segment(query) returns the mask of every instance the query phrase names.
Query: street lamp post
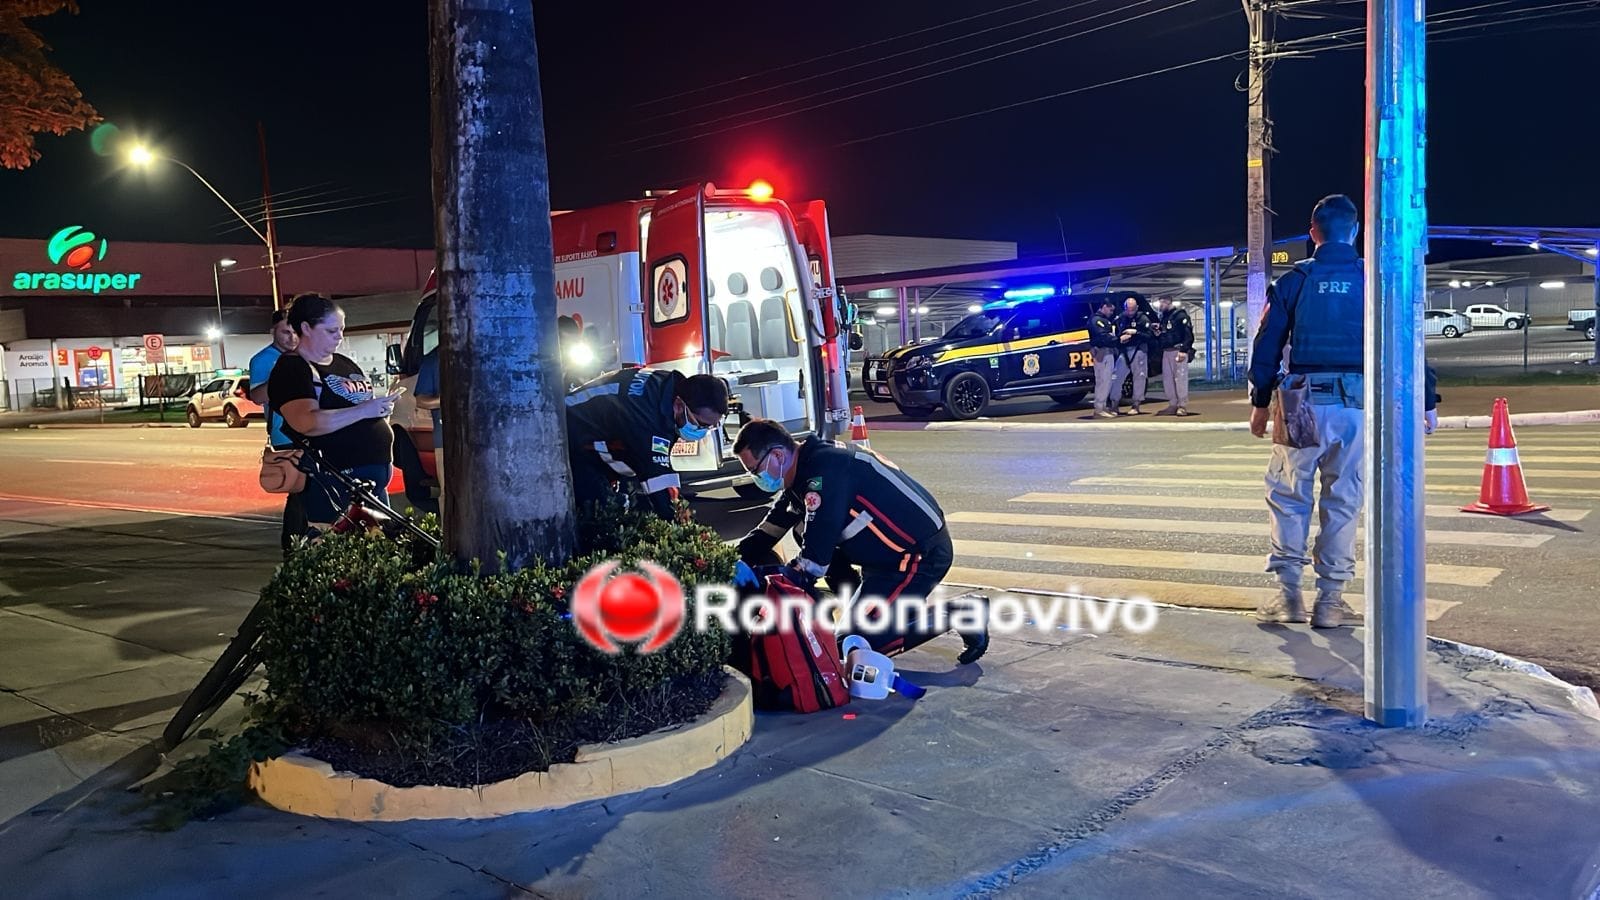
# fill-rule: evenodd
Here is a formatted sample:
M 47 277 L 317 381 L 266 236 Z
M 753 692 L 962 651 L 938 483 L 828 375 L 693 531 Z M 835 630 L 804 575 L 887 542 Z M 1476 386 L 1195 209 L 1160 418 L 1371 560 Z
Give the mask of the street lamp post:
M 223 324 L 223 317 L 220 290 L 220 269 L 230 267 L 236 264 L 236 260 L 229 258 L 224 258 L 213 263 L 217 310 L 217 328 L 221 367 L 226 369 L 226 350 L 225 341 L 226 333 Z
M 187 164 L 170 156 L 158 155 L 145 146 L 137 145 L 130 150 L 128 157 L 133 164 L 140 167 L 147 167 L 154 162 L 160 160 L 176 164 L 190 173 L 218 198 L 268 249 L 268 265 L 275 311 L 282 308 L 277 275 L 277 252 L 273 235 L 273 230 L 270 225 L 265 235 L 211 184 L 193 168 Z

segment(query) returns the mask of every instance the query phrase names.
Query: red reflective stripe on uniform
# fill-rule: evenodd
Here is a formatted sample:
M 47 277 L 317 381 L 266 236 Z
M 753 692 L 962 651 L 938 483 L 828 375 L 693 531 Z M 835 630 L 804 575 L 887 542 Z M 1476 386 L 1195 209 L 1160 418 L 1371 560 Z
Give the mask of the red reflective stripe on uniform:
M 910 583 L 915 578 L 921 557 L 920 555 L 913 556 L 908 554 L 906 559 L 910 560 L 910 566 L 906 577 L 886 599 L 891 604 L 899 597 L 901 593 Z
M 882 521 L 908 544 L 916 543 L 912 537 L 897 526 L 861 495 L 857 495 L 855 499 L 872 514 L 875 520 Z

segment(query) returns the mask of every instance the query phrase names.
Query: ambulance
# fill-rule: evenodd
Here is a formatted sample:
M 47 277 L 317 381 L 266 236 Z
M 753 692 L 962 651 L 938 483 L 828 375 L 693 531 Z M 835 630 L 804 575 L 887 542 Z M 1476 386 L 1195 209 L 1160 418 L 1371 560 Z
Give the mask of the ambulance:
M 696 442 L 677 442 L 670 455 L 687 494 L 728 486 L 747 496 L 762 496 L 730 449 L 741 425 L 753 417 L 780 421 L 792 434 L 833 440 L 848 428 L 849 412 L 845 370 L 855 312 L 835 286 L 825 204 L 821 201 L 786 203 L 761 181 L 745 190 L 721 190 L 708 182 L 588 209 L 556 212 L 552 217 L 556 303 L 566 385 L 632 364 L 723 377 L 734 400 L 723 428 Z M 413 387 L 421 358 L 439 344 L 435 281 L 429 279 L 404 343 L 389 347 L 389 372 L 407 389 L 394 410 L 395 462 L 404 474 L 408 498 L 419 509 L 433 509 L 437 485 L 431 412 L 415 407 Z

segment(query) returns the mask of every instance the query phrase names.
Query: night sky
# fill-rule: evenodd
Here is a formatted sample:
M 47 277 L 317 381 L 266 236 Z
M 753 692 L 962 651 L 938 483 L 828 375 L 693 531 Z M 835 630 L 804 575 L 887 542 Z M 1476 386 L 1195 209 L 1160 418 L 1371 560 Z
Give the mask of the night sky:
M 734 186 L 765 176 L 789 199 L 820 196 L 831 205 L 834 234 L 866 232 L 1017 240 L 1026 254 L 1061 251 L 1099 255 L 1242 243 L 1245 95 L 1234 88 L 1243 59 L 1218 61 L 931 128 L 916 125 L 1244 49 L 1247 31 L 1239 0 L 1074 0 L 765 4 L 560 1 L 535 3 L 554 204 L 571 209 L 703 178 Z M 256 121 L 264 122 L 284 244 L 431 247 L 426 4 L 397 2 L 157 3 L 81 0 L 81 13 L 33 21 L 104 118 L 194 166 L 241 206 L 261 195 Z M 1484 6 L 1470 30 L 1455 31 L 1429 46 L 1429 218 L 1440 224 L 1600 226 L 1599 129 L 1589 108 L 1600 5 L 1575 15 L 1510 24 L 1495 19 L 1561 0 L 1430 2 L 1431 14 Z M 112 239 L 199 242 L 244 241 L 226 209 L 181 169 L 134 174 L 95 154 L 85 133 L 39 139 L 44 158 L 23 172 L 0 170 L 0 237 L 43 237 L 65 224 L 82 224 Z M 1273 184 L 1278 236 L 1301 232 L 1311 203 L 1327 192 L 1361 193 L 1364 53 L 1349 49 L 1280 62 L 1271 73 L 1277 148 Z M 1280 39 L 1359 26 L 1365 4 L 1329 0 L 1316 8 L 1343 19 L 1284 23 Z M 840 98 L 843 102 L 661 148 L 650 144 Z M 1043 42 L 1143 13 L 1147 17 L 1043 46 Z

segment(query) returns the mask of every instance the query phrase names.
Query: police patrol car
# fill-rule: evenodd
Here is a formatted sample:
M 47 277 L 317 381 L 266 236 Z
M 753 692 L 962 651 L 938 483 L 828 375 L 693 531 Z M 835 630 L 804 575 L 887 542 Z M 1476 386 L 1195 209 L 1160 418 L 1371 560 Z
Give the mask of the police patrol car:
M 872 400 L 894 403 L 902 414 L 918 418 L 930 416 L 942 405 L 954 419 L 971 419 L 983 414 L 992 400 L 1044 395 L 1064 405 L 1078 404 L 1094 389 L 1094 362 L 1089 340 L 1089 319 L 1104 297 L 1109 297 L 1120 314 L 1125 299 L 1134 298 L 1143 312 L 1155 320 L 1156 313 L 1146 298 L 1137 292 L 1122 291 L 1109 293 L 1060 295 L 1037 299 L 993 302 L 966 317 L 935 340 L 891 349 L 884 356 L 867 360 L 863 368 L 864 390 Z M 1159 377 L 1161 354 L 1149 347 L 1149 376 Z

